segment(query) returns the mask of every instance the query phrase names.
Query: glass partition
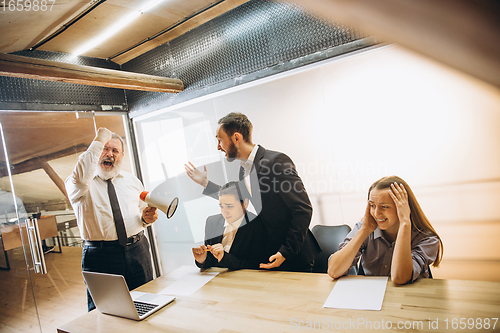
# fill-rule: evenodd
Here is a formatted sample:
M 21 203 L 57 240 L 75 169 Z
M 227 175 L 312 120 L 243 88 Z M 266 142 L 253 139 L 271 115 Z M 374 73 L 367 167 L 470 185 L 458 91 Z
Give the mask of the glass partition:
M 1 246 L 0 265 L 0 289 L 0 316 L 3 328 L 13 331 L 40 332 L 41 328 L 34 295 L 32 275 L 33 263 L 29 242 L 26 231 L 26 221 L 28 216 L 22 201 L 16 194 L 12 184 L 11 165 L 5 147 L 3 123 L 0 123 L 0 229 Z
M 2 148 L 1 157 L 2 176 L 0 184 L 3 212 L 0 213 L 2 237 L 5 246 L 5 231 L 11 229 L 16 231 L 17 243 L 7 247 L 0 261 L 0 265 L 11 269 L 2 271 L 2 288 L 7 288 L 0 295 L 6 299 L 0 306 L 1 321 L 27 332 L 54 332 L 59 326 L 86 313 L 87 309 L 86 287 L 81 274 L 82 239 L 80 237 L 75 215 L 67 198 L 64 182 L 73 170 L 81 153 L 85 151 L 95 137 L 95 128 L 106 127 L 126 138 L 123 116 L 102 116 L 91 113 L 60 112 L 0 112 L 0 119 L 5 137 L 6 152 L 11 164 L 9 168 Z M 36 218 L 40 240 L 40 259 L 45 260 L 46 274 L 40 274 L 33 262 L 27 238 L 20 231 L 20 227 L 26 229 L 26 220 L 33 220 Z M 125 171 L 132 172 L 131 159 L 127 157 L 121 167 Z M 14 190 L 17 202 L 13 205 L 13 194 Z M 8 177 L 8 169 L 11 173 L 11 178 Z M 6 267 L 6 258 L 10 266 Z
M 247 84 L 134 118 L 143 175 L 147 189 L 166 188 L 180 197 L 181 208 L 170 221 L 162 216 L 156 226 L 163 268 L 169 270 L 179 265 L 194 265 L 190 247 L 202 241 L 206 217 L 220 212 L 216 201 L 201 194 L 202 188 L 187 177 L 182 166 L 189 161 L 199 168 L 207 165 L 209 179 L 219 184 L 238 179 L 239 162 L 227 163 L 222 152 L 218 152 L 215 137 L 218 119 L 231 112 L 245 113 L 253 124 L 253 142 L 269 149 L 286 153 L 294 162 L 307 190 L 313 206 L 313 217 L 310 226 L 347 224 L 352 227 L 364 216 L 369 185 L 384 176 L 398 175 L 410 184 L 424 211 L 443 240 L 445 247 L 442 269 L 433 270 L 434 277 L 463 278 L 459 273 L 461 262 L 468 262 L 476 279 L 498 280 L 500 273 L 500 249 L 494 239 L 500 234 L 500 214 L 496 204 L 500 198 L 500 112 L 500 92 L 395 46 L 389 46 L 332 59 Z M 462 248 L 469 241 L 472 234 L 478 239 L 488 235 L 484 242 L 470 249 Z M 481 262 L 481 273 L 474 268 L 475 262 Z
M 181 113 L 175 112 L 166 112 L 138 123 L 136 128 L 139 148 L 139 159 L 146 189 L 150 191 L 162 191 L 163 195 L 177 196 L 181 201 L 176 212 L 171 219 L 167 219 L 164 213 L 159 213 L 159 219 L 155 225 L 163 270 L 168 271 L 180 265 L 192 262 L 191 248 L 196 244 L 202 242 L 204 238 L 204 227 L 207 216 L 219 213 L 218 202 L 211 198 L 201 195 L 202 187 L 194 183 L 185 173 L 184 164 L 190 161 L 202 169 L 205 165 L 210 175 L 210 179 L 219 184 L 223 184 L 231 177 L 237 177 L 239 166 L 225 162 L 217 149 L 217 142 L 215 138 L 215 131 L 218 118 L 211 102 L 205 104 L 200 108 L 186 109 Z

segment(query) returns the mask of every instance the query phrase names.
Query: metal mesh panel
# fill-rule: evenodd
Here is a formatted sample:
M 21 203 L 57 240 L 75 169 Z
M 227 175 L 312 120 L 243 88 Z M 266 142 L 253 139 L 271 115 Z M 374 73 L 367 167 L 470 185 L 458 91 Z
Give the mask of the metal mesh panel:
M 3 106 L 13 103 L 14 108 L 28 109 L 32 109 L 38 106 L 48 105 L 52 106 L 57 105 L 65 105 L 67 109 L 80 109 L 75 106 L 82 105 L 93 106 L 100 111 L 100 105 L 118 105 L 124 107 L 126 106 L 125 94 L 123 89 L 119 89 L 90 86 L 78 84 L 30 79 L 9 77 L 0 76 L 0 100 Z M 101 59 L 81 56 L 77 57 L 62 53 L 34 50 L 36 51 L 23 51 L 12 53 L 15 55 L 68 63 L 119 70 L 120 66 L 118 64 Z M 29 103 L 29 106 L 19 106 L 24 103 Z
M 186 89 L 178 95 L 135 91 L 126 91 L 131 116 L 139 115 L 146 111 L 168 106 L 215 91 L 330 57 L 342 53 L 369 46 L 360 34 L 353 29 L 321 20 L 312 16 L 296 5 L 262 0 L 252 0 L 188 32 L 181 36 L 146 53 L 122 65 L 123 70 L 182 79 Z M 352 47 L 342 47 L 353 43 Z M 302 58 L 308 58 L 303 61 L 296 61 Z M 337 48 L 335 52 L 330 51 Z

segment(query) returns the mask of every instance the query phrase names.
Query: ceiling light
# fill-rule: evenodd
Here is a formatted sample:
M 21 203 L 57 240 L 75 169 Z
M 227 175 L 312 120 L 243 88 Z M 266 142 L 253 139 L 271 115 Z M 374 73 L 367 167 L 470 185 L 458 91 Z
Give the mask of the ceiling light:
M 88 51 L 101 44 L 108 39 L 120 31 L 143 13 L 150 10 L 165 0 L 153 0 L 141 6 L 141 9 L 135 11 L 119 20 L 99 35 L 77 48 L 72 54 L 75 56 L 80 55 Z

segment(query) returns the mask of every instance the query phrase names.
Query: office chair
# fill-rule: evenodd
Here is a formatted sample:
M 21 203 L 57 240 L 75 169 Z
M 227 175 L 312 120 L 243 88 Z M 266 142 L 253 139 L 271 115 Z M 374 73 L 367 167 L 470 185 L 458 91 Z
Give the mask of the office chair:
M 365 275 L 364 269 L 363 268 L 361 264 L 361 260 L 359 260 L 358 263 L 358 268 L 357 268 L 358 270 L 357 275 Z
M 347 225 L 328 226 L 320 225 L 316 225 L 311 230 L 317 241 L 322 251 L 316 256 L 314 265 L 313 270 L 314 273 L 327 273 L 328 265 L 328 259 L 330 255 L 338 251 L 339 244 L 343 241 L 345 237 L 352 229 Z M 348 273 L 350 274 L 357 274 L 356 270 L 353 266 Z

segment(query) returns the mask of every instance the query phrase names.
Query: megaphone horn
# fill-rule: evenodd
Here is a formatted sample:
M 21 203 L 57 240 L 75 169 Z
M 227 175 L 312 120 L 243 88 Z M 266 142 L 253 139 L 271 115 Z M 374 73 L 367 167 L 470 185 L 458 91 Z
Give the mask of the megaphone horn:
M 176 196 L 171 200 L 161 196 L 152 193 L 148 191 L 143 191 L 140 195 L 140 199 L 145 202 L 149 204 L 150 206 L 155 207 L 163 211 L 169 220 L 174 214 L 177 208 L 179 200 Z M 170 203 L 167 202 L 170 201 Z

